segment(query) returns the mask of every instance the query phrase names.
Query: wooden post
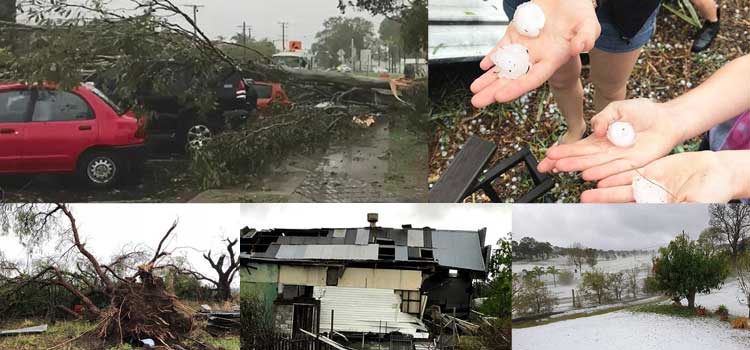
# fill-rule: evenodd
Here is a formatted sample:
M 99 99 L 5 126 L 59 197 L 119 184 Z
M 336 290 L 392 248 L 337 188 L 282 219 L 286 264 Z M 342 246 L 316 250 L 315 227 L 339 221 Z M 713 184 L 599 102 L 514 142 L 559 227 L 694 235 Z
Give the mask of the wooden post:
M 576 303 L 575 290 L 573 289 L 571 289 L 572 294 L 573 306 L 572 308 L 575 309 L 576 307 Z

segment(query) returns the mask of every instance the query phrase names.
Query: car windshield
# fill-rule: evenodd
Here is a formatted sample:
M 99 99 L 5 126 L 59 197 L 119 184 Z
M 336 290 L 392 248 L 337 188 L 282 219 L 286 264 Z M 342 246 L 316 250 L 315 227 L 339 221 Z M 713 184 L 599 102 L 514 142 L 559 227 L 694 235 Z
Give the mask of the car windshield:
M 272 92 L 272 87 L 271 85 L 259 84 L 254 84 L 254 87 L 257 93 L 258 97 L 258 98 L 262 99 L 271 98 Z
M 93 86 L 87 85 L 87 88 L 93 93 L 100 98 L 112 108 L 118 115 L 122 115 L 128 112 L 118 105 L 101 91 L 95 87 Z

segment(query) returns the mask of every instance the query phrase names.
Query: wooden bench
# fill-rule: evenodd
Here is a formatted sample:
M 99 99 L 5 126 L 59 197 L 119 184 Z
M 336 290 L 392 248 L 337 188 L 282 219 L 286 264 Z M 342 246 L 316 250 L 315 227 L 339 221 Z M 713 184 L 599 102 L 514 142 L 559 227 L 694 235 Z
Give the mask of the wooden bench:
M 504 159 L 484 172 L 497 147 L 493 142 L 485 141 L 473 134 L 455 157 L 453 161 L 430 191 L 427 202 L 436 203 L 459 203 L 469 196 L 481 190 L 489 197 L 492 202 L 503 202 L 492 186 L 493 182 L 503 174 L 523 162 L 530 174 L 535 186 L 531 190 L 514 201 L 518 203 L 526 203 L 535 201 L 551 189 L 554 185 L 554 179 L 548 175 L 538 172 L 537 167 L 538 163 L 536 159 L 526 146 L 509 157 Z

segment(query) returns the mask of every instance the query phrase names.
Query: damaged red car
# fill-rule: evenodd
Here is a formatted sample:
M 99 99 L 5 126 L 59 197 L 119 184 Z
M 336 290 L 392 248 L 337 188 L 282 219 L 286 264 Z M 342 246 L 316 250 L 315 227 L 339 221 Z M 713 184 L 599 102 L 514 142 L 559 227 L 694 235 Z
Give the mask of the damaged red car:
M 40 174 L 44 173 L 75 174 L 87 185 L 97 188 L 111 187 L 127 177 L 129 181 L 140 177 L 146 156 L 145 137 L 145 125 L 133 112 L 122 109 L 96 88 L 88 85 L 81 85 L 68 91 L 59 90 L 53 85 L 35 86 L 19 83 L 0 83 L 0 174 Z

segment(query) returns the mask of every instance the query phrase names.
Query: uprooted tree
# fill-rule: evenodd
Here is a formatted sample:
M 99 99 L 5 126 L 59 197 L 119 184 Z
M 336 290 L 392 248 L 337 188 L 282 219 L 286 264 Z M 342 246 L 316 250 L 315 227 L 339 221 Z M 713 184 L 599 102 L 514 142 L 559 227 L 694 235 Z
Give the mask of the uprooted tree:
M 29 234 L 37 234 L 36 229 L 49 233 L 51 225 L 58 224 L 61 229 L 57 234 L 60 238 L 61 255 L 38 262 L 33 273 L 21 273 L 17 267 L 11 267 L 15 272 L 1 274 L 4 288 L 0 289 L 4 298 L 30 286 L 54 286 L 64 289 L 81 308 L 71 309 L 70 305 L 56 305 L 61 310 L 75 318 L 85 318 L 95 323 L 93 329 L 85 333 L 107 343 L 120 343 L 150 338 L 164 344 L 180 344 L 193 327 L 192 313 L 165 284 L 160 275 L 161 270 L 170 268 L 172 252 L 167 250 L 167 243 L 178 225 L 176 220 L 161 238 L 152 252 L 134 250 L 117 254 L 109 263 L 105 263 L 87 248 L 86 243 L 80 235 L 77 222 L 71 208 L 65 204 L 58 203 L 49 205 L 7 204 L 0 207 L 3 214 L 0 219 L 5 233 L 9 232 L 10 227 L 19 238 Z

